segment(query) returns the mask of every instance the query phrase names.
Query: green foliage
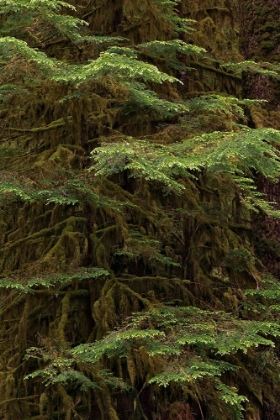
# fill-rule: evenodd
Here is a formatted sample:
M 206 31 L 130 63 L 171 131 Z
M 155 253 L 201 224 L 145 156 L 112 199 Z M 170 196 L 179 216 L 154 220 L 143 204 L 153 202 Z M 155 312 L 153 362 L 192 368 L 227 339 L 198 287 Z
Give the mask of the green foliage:
M 44 369 L 31 374 L 26 378 L 32 378 L 38 375 L 46 378 L 47 384 L 54 384 L 60 381 L 66 384 L 75 379 L 80 379 L 80 375 L 71 371 L 58 375 L 54 368 L 60 367 L 64 370 L 67 368 L 63 364 L 71 365 L 74 361 L 79 364 L 89 364 L 100 368 L 107 358 L 112 360 L 116 357 L 129 359 L 139 352 L 155 362 L 160 360 L 164 370 L 155 374 L 148 380 L 148 384 L 157 384 L 164 387 L 173 385 L 184 388 L 186 392 L 202 387 L 206 378 L 211 381 L 212 385 L 218 391 L 218 396 L 225 404 L 233 407 L 233 418 L 242 419 L 243 403 L 249 400 L 246 397 L 238 394 L 238 390 L 223 383 L 221 377 L 225 372 L 240 370 L 240 365 L 223 360 L 220 356 L 230 356 L 242 350 L 245 354 L 251 348 L 265 345 L 274 347 L 274 341 L 263 336 L 275 337 L 280 335 L 279 324 L 270 322 L 241 321 L 223 312 L 204 311 L 193 307 L 158 307 L 144 313 L 134 314 L 127 326 L 110 333 L 101 340 L 91 343 L 79 345 L 68 353 L 68 358 L 52 362 Z M 31 354 L 40 351 L 39 349 L 30 349 Z M 144 372 L 144 376 L 149 373 Z
M 227 63 L 222 66 L 225 67 L 230 70 L 234 71 L 236 73 L 240 73 L 244 72 L 263 75 L 269 77 L 278 78 L 277 70 L 276 72 L 274 67 L 268 63 L 256 63 L 255 61 L 249 60 L 247 61 L 236 63 Z
M 32 379 L 39 377 L 41 378 L 43 383 L 47 386 L 58 383 L 65 386 L 72 383 L 82 391 L 88 391 L 89 389 L 97 387 L 97 384 L 89 380 L 85 375 L 80 372 L 78 372 L 71 368 L 72 362 L 64 357 L 57 357 L 50 364 L 47 368 L 37 371 L 28 375 L 24 378 L 25 380 Z M 37 349 L 29 348 L 27 354 L 26 359 L 36 358 L 37 359 L 41 358 L 37 354 Z
M 56 70 L 55 60 L 50 58 L 45 54 L 33 48 L 30 48 L 26 42 L 13 37 L 7 36 L 0 39 L 0 50 L 1 58 L 7 61 L 12 59 L 16 56 L 25 60 L 33 62 L 43 71 L 49 73 Z
M 277 216 L 278 212 L 273 210 L 273 203 L 268 203 L 256 189 L 254 182 L 254 170 L 274 182 L 278 179 L 280 173 L 279 154 L 278 149 L 273 145 L 278 143 L 280 139 L 279 131 L 272 129 L 252 129 L 244 128 L 236 132 L 215 132 L 195 137 L 167 146 L 150 143 L 146 141 L 129 138 L 124 138 L 123 143 L 111 144 L 96 148 L 92 153 L 95 163 L 90 169 L 95 171 L 96 175 L 108 176 L 124 171 L 129 171 L 129 177 L 142 178 L 162 184 L 168 192 L 181 193 L 184 189 L 183 183 L 177 181 L 176 178 L 187 177 L 194 178 L 197 172 L 202 172 L 213 178 L 220 175 L 226 178 L 234 196 L 237 192 L 247 207 L 254 210 L 260 208 L 266 212 Z
M 178 16 L 176 6 L 181 2 L 177 0 L 155 0 L 155 4 L 161 20 L 166 21 L 170 24 L 172 28 L 175 33 L 188 33 L 192 31 L 192 27 L 191 26 L 195 21 L 191 19 L 182 18 Z
M 135 112 L 150 112 L 154 117 L 154 118 L 166 120 L 173 117 L 177 115 L 181 115 L 186 113 L 188 109 L 185 104 L 176 102 L 175 103 L 162 99 L 158 98 L 155 92 L 148 90 L 142 85 L 138 83 L 136 86 L 135 82 L 132 86 L 126 85 L 129 89 L 129 99 L 124 107 L 124 114 L 135 114 Z
M 162 386 L 167 387 L 172 381 L 181 385 L 185 383 L 194 382 L 201 379 L 205 377 L 211 377 L 219 376 L 226 371 L 234 369 L 234 367 L 228 363 L 220 361 L 215 363 L 215 362 L 210 363 L 202 362 L 198 360 L 193 360 L 184 367 L 181 367 L 178 373 L 173 372 L 172 370 L 161 373 L 152 378 L 148 383 L 156 383 Z M 242 402 L 242 396 L 241 399 Z
M 245 295 L 247 298 L 245 305 L 246 309 L 247 309 L 253 313 L 258 313 L 265 320 L 270 321 L 274 321 L 275 318 L 277 318 L 280 308 L 280 290 L 279 283 L 273 278 L 264 278 L 261 283 L 261 288 L 253 289 L 249 289 L 245 291 Z
M 158 262 L 166 266 L 180 267 L 180 264 L 175 262 L 171 258 L 166 256 L 161 253 L 161 242 L 154 239 L 151 239 L 141 234 L 139 231 L 132 230 L 127 232 L 127 236 L 124 243 L 122 248 L 115 249 L 114 255 L 118 257 L 123 256 L 133 260 L 138 260 L 143 258 L 143 260 L 148 262 L 153 263 L 153 261 Z
M 44 38 L 40 40 L 40 36 L 41 28 L 33 23 L 35 22 L 45 26 L 45 32 L 44 37 L 47 37 L 48 30 L 52 36 L 63 36 L 74 41 L 79 39 L 80 37 L 78 30 L 81 25 L 87 23 L 68 15 L 64 16 L 58 13 L 63 9 L 75 11 L 75 7 L 67 2 L 54 0 L 36 0 L 31 2 L 24 0 L 17 1 L 11 0 L 8 1 L 1 1 L 0 6 L 0 14 L 4 16 L 5 20 L 0 32 L 1 35 L 6 37 L 12 34 L 16 33 L 16 36 L 20 38 L 27 35 L 34 41 L 39 44 L 44 42 Z M 28 31 L 30 25 L 33 26 L 34 30 Z
M 131 80 L 138 79 L 146 82 L 161 83 L 165 81 L 174 82 L 179 82 L 179 80 L 160 71 L 156 66 L 146 63 L 137 60 L 137 56 L 133 50 L 125 47 L 118 47 L 118 49 L 112 48 L 105 52 L 101 53 L 99 58 L 89 63 L 82 66 L 67 66 L 64 71 L 53 76 L 54 80 L 61 81 L 70 81 L 75 82 L 78 84 L 83 83 L 90 79 L 94 78 L 98 80 L 109 75 L 113 77 L 116 81 L 125 83 Z
M 242 100 L 235 97 L 207 94 L 209 95 L 204 95 L 198 96 L 188 101 L 190 112 L 197 113 L 206 113 L 210 117 L 214 117 L 220 113 L 226 118 L 232 121 L 236 128 L 237 124 L 233 122 L 239 118 L 244 118 L 244 106 L 249 106 L 254 104 L 258 105 L 266 101 L 257 100 L 243 99 Z
M 63 1 L 51 0 L 35 0 L 31 2 L 24 0 L 15 1 L 13 0 L 5 0 L 0 3 L 1 8 L 1 12 L 4 14 L 12 12 L 24 12 L 25 10 L 30 11 L 50 11 L 58 12 L 63 6 L 70 9 L 75 10 L 74 6 L 73 6 L 68 3 Z
M 181 61 L 178 57 L 179 54 L 201 56 L 206 52 L 206 50 L 195 45 L 185 43 L 181 40 L 177 39 L 178 40 L 161 41 L 157 40 L 138 45 L 137 48 L 143 54 L 155 60 L 159 60 L 165 62 L 168 68 L 172 69 L 181 70 L 186 70 L 186 67 Z M 190 68 L 187 69 L 190 70 Z
M 254 258 L 253 257 L 249 251 L 244 249 L 240 249 L 238 250 L 234 250 L 229 252 L 226 256 L 224 262 L 225 265 L 231 267 L 233 270 L 242 271 L 247 268 L 254 262 Z
M 237 395 L 236 388 L 227 386 L 221 382 L 217 382 L 215 386 L 215 387 L 219 392 L 220 390 L 220 398 L 226 403 L 231 414 L 233 419 L 240 420 L 244 419 L 242 412 L 244 409 L 242 405 L 242 403 L 248 401 L 247 397 L 241 395 Z M 233 412 L 232 410 L 230 406 L 233 406 Z
M 65 273 L 58 273 L 39 276 L 35 277 L 31 277 L 26 283 L 19 283 L 17 278 L 0 278 L 0 288 L 13 289 L 17 290 L 21 293 L 33 293 L 34 289 L 39 288 L 51 288 L 59 286 L 63 286 L 71 284 L 74 281 L 82 281 L 88 279 L 92 280 L 98 278 L 102 277 L 106 277 L 110 274 L 107 271 L 101 268 L 82 268 L 84 269 L 79 269 L 73 272 Z
M 74 369 L 73 365 L 75 362 L 66 351 L 61 357 L 55 347 L 41 349 L 29 347 L 25 359 L 28 360 L 39 360 L 42 362 L 50 362 L 46 368 L 38 370 L 25 376 L 24 380 L 30 380 L 38 378 L 41 380 L 46 387 L 52 386 L 60 383 L 63 387 L 73 386 L 81 391 L 87 392 L 92 389 L 102 389 L 101 386 L 108 385 L 112 388 L 119 388 L 123 389 L 128 388 L 122 381 L 117 378 L 114 378 L 111 373 L 104 369 L 99 369 L 95 372 L 95 376 L 94 380 L 89 379 L 85 374 Z
M 70 205 L 72 206 L 86 204 L 93 204 L 98 207 L 102 207 L 109 208 L 120 213 L 125 206 L 133 207 L 133 203 L 119 201 L 99 193 L 99 186 L 94 182 L 95 180 L 86 176 L 78 177 L 76 172 L 62 170 L 52 175 L 59 175 L 59 180 L 54 176 L 55 179 L 50 178 L 37 185 L 29 178 L 23 178 L 19 179 L 15 182 L 10 180 L 12 174 L 6 173 L 1 183 L 0 198 L 0 202 L 6 203 L 9 202 L 18 202 L 19 200 L 32 203 L 37 202 L 43 202 L 48 205 L 52 203 L 63 205 Z M 9 156 L 7 149 L 5 149 L 5 157 Z
M 88 363 L 97 363 L 103 356 L 112 357 L 116 356 L 121 357 L 127 357 L 129 354 L 132 346 L 140 347 L 144 342 L 154 340 L 155 337 L 160 336 L 164 336 L 164 333 L 157 330 L 148 329 L 150 330 L 132 330 L 121 332 L 114 332 L 109 335 L 99 342 L 91 344 L 83 344 L 72 350 L 72 354 L 80 361 Z

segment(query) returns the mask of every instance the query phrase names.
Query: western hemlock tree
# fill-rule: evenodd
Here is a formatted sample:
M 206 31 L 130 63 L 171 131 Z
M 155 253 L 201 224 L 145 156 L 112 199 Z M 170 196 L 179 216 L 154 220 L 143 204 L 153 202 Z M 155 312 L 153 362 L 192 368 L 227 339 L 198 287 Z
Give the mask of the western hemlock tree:
M 277 355 L 279 297 L 277 283 L 269 277 L 255 256 L 251 235 L 252 215 L 258 212 L 277 218 L 280 211 L 258 190 L 257 175 L 276 183 L 280 173 L 278 144 L 280 131 L 269 127 L 249 128 L 248 115 L 264 101 L 243 98 L 242 72 L 257 73 L 266 78 L 278 78 L 277 66 L 246 61 L 235 52 L 231 44 L 219 57 L 207 52 L 203 39 L 212 24 L 209 17 L 196 22 L 190 19 L 188 2 L 158 0 L 135 2 L 64 2 L 49 0 L 28 1 L 0 1 L 2 21 L 0 44 L 1 63 L 0 120 L 2 135 L 0 149 L 1 179 L 0 183 L 1 275 L 1 352 L 0 409 L 6 420 L 46 418 L 86 419 L 90 417 L 113 420 L 165 418 L 165 412 L 173 419 L 180 404 L 202 418 L 229 419 L 249 418 L 276 395 L 279 389 L 279 362 Z M 235 16 L 221 0 L 215 11 Z M 234 29 L 224 24 L 222 31 Z

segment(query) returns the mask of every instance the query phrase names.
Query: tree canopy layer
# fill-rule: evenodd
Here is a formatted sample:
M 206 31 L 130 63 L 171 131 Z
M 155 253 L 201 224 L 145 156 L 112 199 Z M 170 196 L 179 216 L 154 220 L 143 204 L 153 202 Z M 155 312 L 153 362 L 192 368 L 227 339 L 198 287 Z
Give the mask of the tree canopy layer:
M 280 215 L 277 188 L 280 172 L 278 91 L 280 79 L 276 45 L 257 32 L 263 43 L 257 48 L 253 43 L 255 29 L 248 25 L 252 14 L 261 29 L 265 7 L 251 1 L 219 0 L 135 0 L 71 0 L 0 0 L 0 65 L 1 69 L 0 104 L 0 247 L 0 315 L 0 417 L 6 420 L 65 419 L 134 420 L 236 420 L 279 419 L 280 407 L 277 397 L 280 391 L 279 326 L 280 288 L 277 276 L 279 255 L 278 228 Z M 277 8 L 271 0 L 273 40 L 277 43 Z M 269 49 L 271 61 L 264 61 L 263 53 Z

